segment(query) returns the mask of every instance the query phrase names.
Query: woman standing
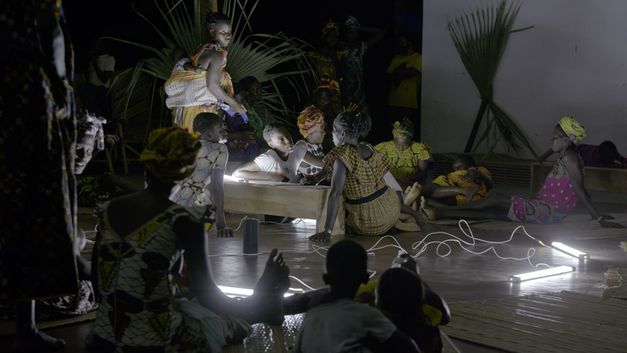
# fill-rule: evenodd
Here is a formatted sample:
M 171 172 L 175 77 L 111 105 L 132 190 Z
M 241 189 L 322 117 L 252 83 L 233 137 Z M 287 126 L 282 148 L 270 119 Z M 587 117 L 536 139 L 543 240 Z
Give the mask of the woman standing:
M 166 105 L 173 110 L 174 118 L 174 125 L 182 127 L 191 132 L 193 127 L 193 120 L 198 113 L 205 112 L 217 113 L 221 109 L 228 110 L 235 114 L 244 114 L 245 110 L 242 105 L 233 98 L 234 94 L 233 84 L 230 75 L 225 71 L 228 54 L 227 49 L 232 38 L 230 19 L 224 15 L 219 13 L 209 12 L 206 17 L 206 28 L 209 34 L 210 41 L 201 47 L 191 58 L 191 62 L 196 70 L 175 69 L 169 80 L 165 83 L 165 89 L 167 94 Z

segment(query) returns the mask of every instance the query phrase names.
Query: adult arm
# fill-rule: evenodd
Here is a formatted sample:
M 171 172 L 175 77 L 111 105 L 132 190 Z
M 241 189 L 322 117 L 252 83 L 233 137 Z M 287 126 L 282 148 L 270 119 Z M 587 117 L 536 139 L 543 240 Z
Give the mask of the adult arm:
M 592 218 L 597 220 L 602 227 L 607 228 L 624 228 L 623 225 L 613 222 L 607 221 L 606 217 L 600 213 L 593 203 L 587 191 L 584 186 L 583 166 L 576 152 L 571 150 L 568 150 L 563 158 L 564 163 L 574 191 L 579 199 L 584 205 L 592 217 Z
M 224 91 L 220 85 L 220 81 L 223 75 L 222 72 L 221 63 L 223 59 L 223 55 L 221 53 L 211 50 L 207 50 L 199 57 L 198 66 L 205 70 L 206 70 L 206 82 L 207 88 L 211 94 L 215 96 L 219 100 L 228 104 L 235 113 L 243 114 L 245 110 L 242 105 Z
M 433 180 L 434 176 L 433 169 L 434 171 L 434 163 L 432 159 L 431 158 L 427 160 L 421 160 L 419 161 L 419 165 L 420 171 L 416 177 L 416 180 L 424 184 L 429 183 Z
M 294 146 L 294 151 L 291 152 L 302 156 L 301 160 L 315 167 L 320 168 L 324 168 L 324 164 L 321 159 L 308 152 L 307 145 L 303 140 L 299 140 Z
M 549 157 L 553 154 L 556 153 L 551 149 L 548 150 L 538 157 L 538 163 L 542 163 Z
M 368 48 L 372 47 L 374 45 L 383 39 L 386 33 L 385 29 L 370 27 L 364 26 L 360 26 L 360 30 L 365 33 L 372 34 L 373 36 L 366 41 Z
M 277 173 L 271 172 L 262 171 L 260 167 L 253 161 L 252 161 L 245 164 L 236 170 L 231 174 L 236 177 L 253 180 L 279 181 L 283 181 L 284 177 L 283 175 Z
M 331 233 L 334 227 L 338 212 L 342 193 L 343 193 L 346 181 L 347 173 L 346 167 L 339 159 L 335 159 L 333 167 L 333 171 L 331 183 L 331 190 L 328 196 L 327 203 L 327 214 L 325 220 L 325 226 L 323 232 L 317 233 L 309 237 L 310 240 L 317 241 L 327 241 L 330 239 Z

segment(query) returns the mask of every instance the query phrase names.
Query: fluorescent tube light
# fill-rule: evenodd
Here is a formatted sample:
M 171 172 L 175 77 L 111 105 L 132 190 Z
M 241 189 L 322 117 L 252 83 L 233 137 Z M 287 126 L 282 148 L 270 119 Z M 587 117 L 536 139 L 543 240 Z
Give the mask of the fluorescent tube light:
M 557 266 L 541 270 L 525 273 L 515 275 L 511 276 L 509 280 L 514 283 L 520 283 L 520 282 L 539 278 L 556 275 L 567 273 L 575 271 L 575 268 L 571 266 Z
M 581 259 L 588 259 L 590 258 L 589 254 L 578 250 L 564 244 L 560 242 L 552 242 L 551 245 L 552 247 L 557 249 L 571 256 Z
M 226 286 L 218 285 L 218 286 L 226 295 L 231 297 L 236 296 L 249 296 L 253 294 L 253 289 Z M 299 288 L 289 288 L 289 291 L 300 293 L 304 293 L 304 290 Z M 288 297 L 293 295 L 296 293 L 286 293 L 285 292 L 284 297 Z

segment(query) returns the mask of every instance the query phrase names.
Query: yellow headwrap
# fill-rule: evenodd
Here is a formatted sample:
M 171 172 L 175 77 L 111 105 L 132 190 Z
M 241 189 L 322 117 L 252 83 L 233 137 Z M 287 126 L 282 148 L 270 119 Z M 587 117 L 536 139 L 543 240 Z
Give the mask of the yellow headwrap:
M 316 108 L 312 105 L 303 110 L 300 114 L 297 119 L 297 125 L 301 134 L 305 139 L 313 131 L 317 129 L 324 131 L 325 125 L 324 116 L 321 111 Z
M 150 134 L 146 145 L 139 158 L 147 170 L 156 177 L 165 182 L 174 182 L 183 179 L 191 174 L 194 170 L 196 157 L 200 148 L 201 147 L 196 134 L 192 135 L 182 128 L 176 127 L 154 129 Z
M 580 142 L 586 135 L 584 126 L 582 125 L 576 120 L 571 116 L 564 116 L 559 120 L 559 125 L 573 143 L 576 144 Z
M 402 123 L 398 121 L 394 122 L 393 127 L 392 133 L 394 138 L 399 138 L 397 137 L 406 136 L 412 138 L 413 138 L 413 127 L 408 124 L 404 119 Z

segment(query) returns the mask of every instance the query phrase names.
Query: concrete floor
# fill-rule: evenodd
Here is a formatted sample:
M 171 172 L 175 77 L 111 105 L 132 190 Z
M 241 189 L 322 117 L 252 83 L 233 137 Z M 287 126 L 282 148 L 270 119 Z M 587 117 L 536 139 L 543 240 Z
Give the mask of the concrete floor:
M 619 246 L 620 241 L 627 241 L 627 230 L 604 230 L 593 221 L 579 205 L 573 215 L 568 217 L 563 224 L 547 226 L 526 226 L 527 231 L 534 237 L 545 241 L 558 240 L 590 254 L 591 259 L 583 262 L 550 248 L 543 247 L 518 231 L 511 241 L 494 247 L 501 257 L 525 258 L 532 247 L 537 251 L 530 260 L 511 260 L 499 259 L 492 251 L 479 256 L 465 251 L 457 243 L 450 243 L 450 255 L 441 257 L 449 250 L 436 243 L 430 244 L 417 260 L 423 277 L 433 289 L 449 301 L 494 298 L 508 296 L 521 296 L 533 293 L 567 290 L 592 295 L 601 295 L 605 281 L 604 273 L 609 266 L 627 267 L 627 254 Z M 304 222 L 293 224 L 263 224 L 260 229 L 259 251 L 266 254 L 273 248 L 278 248 L 283 252 L 291 274 L 314 288 L 323 286 L 321 275 L 323 271 L 325 247 L 319 248 L 308 241 L 307 236 L 314 233 L 315 225 Z M 208 244 L 214 276 L 219 284 L 237 287 L 252 288 L 263 269 L 267 255 L 247 256 L 242 255 L 242 233 L 238 231 L 233 239 L 221 239 L 212 235 Z M 402 233 L 392 238 L 383 239 L 378 245 L 381 249 L 373 249 L 369 261 L 369 269 L 379 274 L 390 266 L 399 249 L 394 241 L 395 238 L 402 248 L 413 254 L 420 250 L 411 247 L 419 242 L 442 241 L 463 235 L 458 225 L 427 224 L 421 233 Z M 533 271 L 530 261 L 534 264 L 569 265 L 576 267 L 576 272 L 517 284 L 508 283 L 508 278 L 511 274 Z M 469 225 L 475 237 L 493 241 L 507 241 L 517 224 L 491 221 Z M 593 197 L 601 211 L 613 214 L 627 226 L 627 194 L 615 195 L 604 193 L 593 193 Z M 89 329 L 89 322 L 48 330 L 50 334 L 60 336 L 68 340 L 68 346 L 61 352 L 84 352 L 83 341 Z M 472 344 L 456 341 L 463 352 L 491 352 L 495 351 Z M 351 237 L 369 250 L 380 238 L 374 237 Z M 94 218 L 82 214 L 81 223 L 85 228 L 93 227 Z M 487 249 L 490 245 L 480 244 L 464 247 L 477 253 Z M 236 228 L 242 215 L 229 215 L 227 222 Z M 501 187 L 504 192 L 525 194 L 526 190 Z M 0 337 L 0 345 L 6 348 L 12 337 Z M 292 288 L 306 288 L 293 279 Z

